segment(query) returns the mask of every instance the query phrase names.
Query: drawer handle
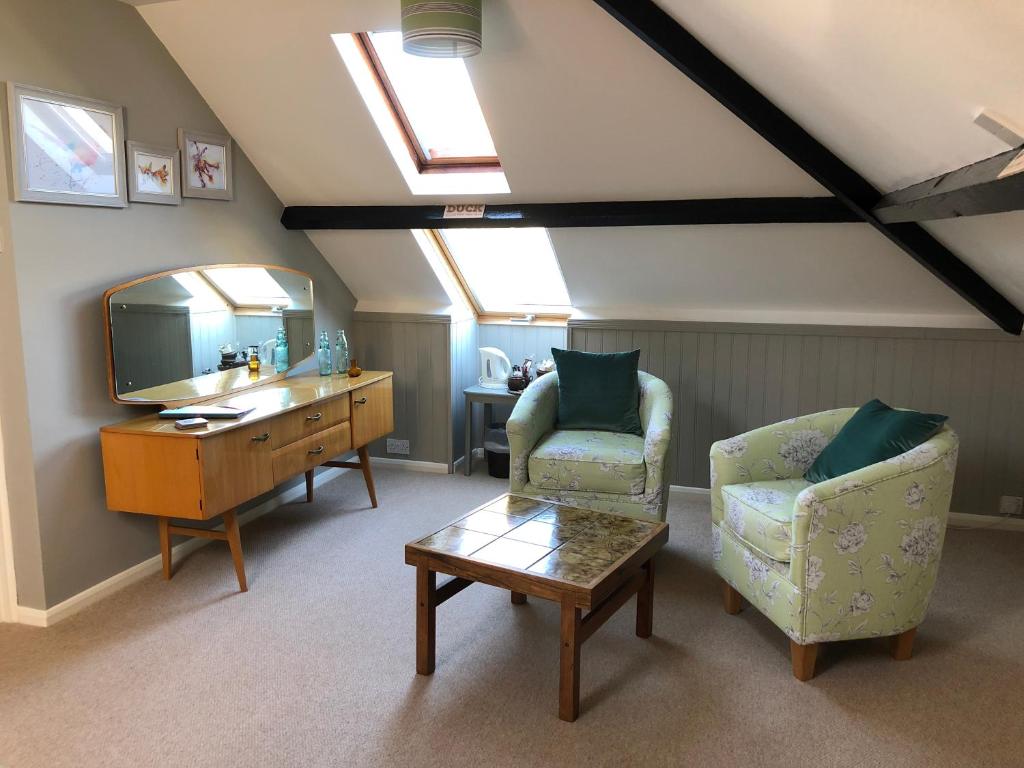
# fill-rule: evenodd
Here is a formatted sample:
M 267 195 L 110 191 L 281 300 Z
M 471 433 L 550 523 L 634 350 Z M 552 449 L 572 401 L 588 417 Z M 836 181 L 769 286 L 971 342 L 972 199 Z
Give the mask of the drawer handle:
M 322 413 L 318 412 L 310 416 L 307 416 L 305 420 L 314 422 L 319 421 L 322 417 Z
M 367 400 L 366 396 L 361 398 L 356 400 L 355 399 L 355 404 L 359 405 L 366 404 Z
M 322 445 L 317 448 L 306 452 L 311 455 L 317 455 L 321 454 L 325 451 L 325 447 Z
M 270 437 L 270 433 L 266 432 L 260 435 L 252 437 L 251 440 L 254 442 L 266 442 Z

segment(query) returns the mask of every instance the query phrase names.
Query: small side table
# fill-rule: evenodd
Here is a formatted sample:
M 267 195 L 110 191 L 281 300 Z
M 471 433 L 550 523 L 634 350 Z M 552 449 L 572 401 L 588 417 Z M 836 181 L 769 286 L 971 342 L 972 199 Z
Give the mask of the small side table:
M 464 463 L 466 476 L 471 476 L 473 421 L 473 403 L 481 403 L 484 407 L 484 414 L 485 426 L 490 424 L 491 420 L 492 408 L 493 404 L 505 404 L 514 405 L 519 398 L 519 394 L 497 389 L 488 388 L 478 385 L 474 385 L 464 389 L 466 415 L 465 422 L 465 450 Z

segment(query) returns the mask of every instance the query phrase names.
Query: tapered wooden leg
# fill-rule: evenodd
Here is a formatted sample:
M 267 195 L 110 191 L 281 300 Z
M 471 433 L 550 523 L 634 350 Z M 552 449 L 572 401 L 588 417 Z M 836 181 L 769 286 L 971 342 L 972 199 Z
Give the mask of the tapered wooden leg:
M 430 570 L 424 565 L 417 565 L 417 572 L 416 661 L 417 674 L 428 675 L 434 673 L 435 663 L 436 616 L 436 573 Z
M 563 599 L 561 606 L 561 632 L 559 707 L 559 718 L 564 721 L 572 722 L 577 719 L 579 711 L 580 675 L 580 642 L 579 633 L 581 622 L 581 611 L 571 599 Z
M 307 503 L 312 503 L 314 496 L 314 469 L 311 469 L 305 472 L 306 498 Z
M 164 517 L 158 517 L 158 526 L 163 569 L 163 575 L 165 580 L 170 580 L 172 576 L 172 569 L 171 548 L 169 526 L 169 520 Z
M 234 563 L 240 591 L 246 592 L 248 588 L 246 578 L 243 555 L 241 545 L 239 529 L 234 509 L 223 513 L 226 537 Z
M 511 600 L 512 604 L 518 605 L 527 604 L 527 594 L 514 591 L 511 591 Z
M 908 660 L 912 657 L 913 645 L 917 629 L 916 627 L 908 630 L 900 634 L 890 637 L 890 654 L 894 659 L 902 661 Z
M 721 583 L 724 607 L 727 614 L 734 615 L 740 612 L 742 605 L 742 598 L 740 593 L 724 580 Z
M 367 447 L 364 446 L 357 449 L 360 464 L 373 509 L 378 506 Z
M 649 638 L 653 630 L 654 569 L 654 559 L 652 558 L 643 566 L 646 573 L 645 581 L 637 593 L 636 636 L 643 638 Z
M 793 675 L 800 681 L 805 682 L 810 680 L 814 677 L 815 666 L 818 649 L 818 644 L 814 643 L 802 645 L 792 640 L 790 642 L 792 667 Z

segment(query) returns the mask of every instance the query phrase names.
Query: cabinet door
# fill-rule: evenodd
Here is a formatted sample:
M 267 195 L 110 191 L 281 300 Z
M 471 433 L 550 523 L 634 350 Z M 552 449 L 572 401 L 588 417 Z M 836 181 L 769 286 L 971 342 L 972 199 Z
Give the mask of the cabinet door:
M 205 519 L 217 515 L 274 488 L 271 436 L 269 421 L 263 421 L 228 431 L 218 435 L 200 440 L 200 459 L 204 500 L 203 511 Z
M 393 411 L 392 380 L 391 377 L 358 389 L 350 393 L 351 403 L 352 443 L 355 449 L 394 431 Z

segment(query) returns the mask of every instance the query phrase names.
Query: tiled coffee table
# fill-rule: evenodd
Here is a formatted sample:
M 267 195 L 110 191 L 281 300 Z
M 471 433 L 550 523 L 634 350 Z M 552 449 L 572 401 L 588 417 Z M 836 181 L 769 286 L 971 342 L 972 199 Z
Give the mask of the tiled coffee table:
M 561 656 L 559 718 L 573 722 L 579 714 L 580 646 L 635 593 L 637 597 L 636 634 L 644 639 L 652 635 L 654 556 L 667 540 L 669 526 L 507 494 L 465 515 L 435 533 L 406 545 L 405 562 L 417 568 L 417 673 L 431 675 L 435 666 L 435 608 L 475 581 L 510 590 L 512 604 L 523 604 L 528 594 L 561 603 Z M 454 576 L 439 588 L 436 583 L 437 572 Z

